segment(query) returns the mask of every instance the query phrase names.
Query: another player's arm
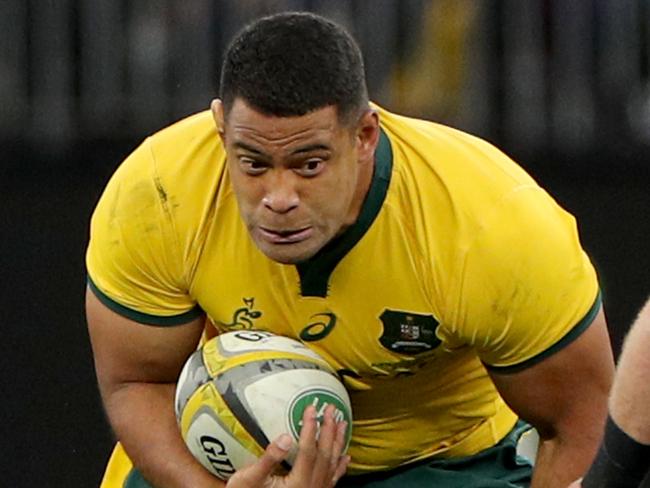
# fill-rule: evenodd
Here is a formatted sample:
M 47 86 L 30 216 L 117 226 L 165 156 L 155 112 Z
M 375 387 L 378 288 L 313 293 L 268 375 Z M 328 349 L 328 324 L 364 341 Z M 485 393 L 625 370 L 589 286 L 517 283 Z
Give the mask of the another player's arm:
M 648 352 L 650 348 L 650 301 L 649 299 L 632 327 L 625 340 L 610 400 L 610 412 L 613 419 L 621 429 L 637 441 L 643 444 L 650 444 L 650 393 L 650 383 L 647 376 L 650 371 L 650 356 Z
M 197 462 L 186 448 L 179 433 L 174 414 L 174 391 L 177 378 L 186 359 L 195 349 L 203 329 L 204 318 L 200 317 L 184 325 L 164 327 L 156 327 L 137 323 L 113 312 L 100 302 L 91 290 L 86 291 L 86 314 L 100 392 L 110 423 L 131 459 L 147 480 L 157 487 L 221 487 L 226 486 L 211 475 Z
M 607 410 L 607 398 L 613 377 L 614 365 L 604 314 L 602 309 L 587 330 L 568 346 L 540 362 L 522 371 L 508 374 L 490 371 L 491 377 L 503 398 L 518 415 L 535 426 L 540 435 L 540 443 L 534 473 L 532 487 L 536 488 L 565 486 L 585 472 L 594 457 L 602 436 Z
M 594 488 L 622 486 L 637 486 L 644 478 L 648 478 L 650 449 L 650 384 L 647 379 L 650 368 L 650 357 L 648 353 L 650 346 L 650 300 L 648 300 L 626 337 L 616 372 L 609 403 L 609 416 L 605 436 L 595 460 L 582 482 L 583 488 Z M 579 487 L 581 483 L 577 482 L 571 486 Z

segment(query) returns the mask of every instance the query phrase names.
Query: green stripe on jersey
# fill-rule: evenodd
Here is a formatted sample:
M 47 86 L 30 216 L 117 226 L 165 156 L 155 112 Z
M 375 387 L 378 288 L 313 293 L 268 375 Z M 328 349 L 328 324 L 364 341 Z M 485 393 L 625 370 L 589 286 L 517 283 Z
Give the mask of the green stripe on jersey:
M 314 256 L 308 260 L 295 265 L 300 278 L 301 295 L 305 297 L 327 297 L 329 279 L 336 266 L 363 237 L 370 227 L 379 213 L 386 197 L 392 174 L 393 158 L 391 143 L 385 132 L 381 128 L 379 140 L 375 155 L 375 164 L 371 184 L 356 222 L 340 235 L 328 243 Z
M 507 366 L 494 366 L 483 363 L 488 370 L 496 373 L 507 374 L 516 373 L 524 370 L 540 362 L 567 346 L 580 336 L 591 324 L 600 310 L 602 302 L 601 292 L 599 291 L 593 304 L 585 316 L 561 339 L 546 350 L 532 357 L 521 363 Z
M 117 302 L 105 294 L 97 287 L 88 275 L 87 280 L 88 286 L 101 303 L 111 310 L 120 315 L 129 319 L 145 325 L 162 326 L 173 326 L 185 324 L 199 317 L 203 314 L 203 310 L 198 305 L 186 312 L 178 315 L 166 316 L 159 316 L 148 314 L 131 309 Z

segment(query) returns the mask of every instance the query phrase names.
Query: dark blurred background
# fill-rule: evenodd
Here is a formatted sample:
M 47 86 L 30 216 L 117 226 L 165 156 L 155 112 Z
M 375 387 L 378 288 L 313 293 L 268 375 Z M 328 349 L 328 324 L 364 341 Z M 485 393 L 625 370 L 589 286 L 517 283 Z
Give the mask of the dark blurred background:
M 97 487 L 113 441 L 97 396 L 83 309 L 85 279 L 84 258 L 89 217 L 106 181 L 116 166 L 146 135 L 187 114 L 207 108 L 217 89 L 221 53 L 231 35 L 250 18 L 276 11 L 294 9 L 317 11 L 346 25 L 357 37 L 365 53 L 371 98 L 392 110 L 427 118 L 467 130 L 494 142 L 515 158 L 578 219 L 583 241 L 599 271 L 614 347 L 618 354 L 622 337 L 650 290 L 650 7 L 648 2 L 629 0 L 295 0 L 255 1 L 237 0 L 1 0 L 0 5 L 0 229 L 0 270 L 2 278 L 2 427 L 2 487 Z

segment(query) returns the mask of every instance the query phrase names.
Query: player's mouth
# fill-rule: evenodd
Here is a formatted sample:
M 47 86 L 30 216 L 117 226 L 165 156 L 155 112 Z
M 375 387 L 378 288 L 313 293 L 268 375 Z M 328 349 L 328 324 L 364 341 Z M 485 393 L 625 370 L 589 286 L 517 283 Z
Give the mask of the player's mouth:
M 262 227 L 258 227 L 260 233 L 265 240 L 273 244 L 292 244 L 304 241 L 313 235 L 313 228 L 309 226 L 304 228 L 294 229 L 273 229 Z

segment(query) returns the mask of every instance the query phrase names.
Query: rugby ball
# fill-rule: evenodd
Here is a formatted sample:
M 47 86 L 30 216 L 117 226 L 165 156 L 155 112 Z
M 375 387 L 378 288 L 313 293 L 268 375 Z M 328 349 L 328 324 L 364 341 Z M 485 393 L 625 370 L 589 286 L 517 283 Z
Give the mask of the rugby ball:
M 248 330 L 224 333 L 208 341 L 188 358 L 181 372 L 177 385 L 175 399 L 175 412 L 182 437 L 191 453 L 206 469 L 225 481 L 237 470 L 252 463 L 262 454 L 268 443 L 283 433 L 289 433 L 296 440 L 287 461 L 290 466 L 295 457 L 304 409 L 309 405 L 315 405 L 319 422 L 328 404 L 335 404 L 335 419 L 347 421 L 346 450 L 351 436 L 352 414 L 349 396 L 335 372 L 322 357 L 297 340 L 261 331 Z

